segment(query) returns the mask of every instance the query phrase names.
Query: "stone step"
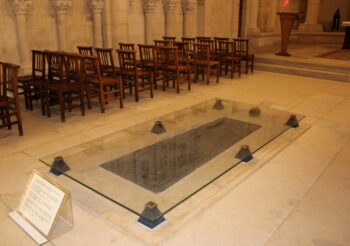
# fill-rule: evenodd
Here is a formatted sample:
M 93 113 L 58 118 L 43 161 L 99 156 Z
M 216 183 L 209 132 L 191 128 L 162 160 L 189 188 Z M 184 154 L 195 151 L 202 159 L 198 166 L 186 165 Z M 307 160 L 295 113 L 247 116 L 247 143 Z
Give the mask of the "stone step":
M 307 69 L 323 71 L 328 71 L 332 72 L 350 74 L 350 66 L 341 66 L 337 65 L 337 66 L 330 64 L 323 64 L 311 62 L 307 62 L 299 61 L 291 60 L 293 61 L 287 60 L 277 59 L 261 57 L 258 56 L 254 58 L 256 63 L 265 64 L 271 64 L 281 66 L 285 66 L 289 67 Z
M 256 62 L 254 67 L 258 70 L 267 71 L 271 72 L 287 74 L 296 75 L 315 78 L 330 80 L 345 82 L 350 82 L 350 73 L 336 72 L 334 72 L 326 70 L 314 69 L 298 67 L 287 66 L 283 65 L 271 64 Z

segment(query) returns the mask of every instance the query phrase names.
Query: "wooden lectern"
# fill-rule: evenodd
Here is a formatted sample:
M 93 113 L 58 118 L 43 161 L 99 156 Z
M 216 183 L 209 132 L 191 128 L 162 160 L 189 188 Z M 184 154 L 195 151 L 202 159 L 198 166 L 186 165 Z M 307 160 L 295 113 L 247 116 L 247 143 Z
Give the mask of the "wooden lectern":
M 350 49 L 350 21 L 344 21 L 343 23 L 342 21 L 342 26 L 346 28 L 345 33 L 345 35 L 343 45 L 343 49 Z
M 281 51 L 275 54 L 275 55 L 284 56 L 291 56 L 287 51 L 287 50 L 289 39 L 294 22 L 298 17 L 299 13 L 295 12 L 279 12 L 277 13 L 280 17 L 281 27 Z

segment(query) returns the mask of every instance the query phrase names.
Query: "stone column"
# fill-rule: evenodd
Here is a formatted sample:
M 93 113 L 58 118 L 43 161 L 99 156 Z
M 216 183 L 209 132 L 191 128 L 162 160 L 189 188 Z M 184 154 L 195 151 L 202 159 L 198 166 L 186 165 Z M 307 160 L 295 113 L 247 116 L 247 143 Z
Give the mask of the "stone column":
M 29 9 L 32 4 L 32 0 L 10 0 L 16 19 L 17 36 L 19 49 L 20 53 L 20 65 L 23 72 L 29 72 L 31 67 L 31 56 L 28 38 L 27 31 L 27 17 Z
M 299 31 L 312 32 L 322 32 L 323 29 L 321 24 L 318 23 L 319 12 L 320 8 L 320 0 L 308 0 L 307 10 L 306 15 L 306 19 L 304 23 L 299 27 Z
M 159 1 L 157 0 L 143 0 L 143 7 L 145 19 L 145 43 L 148 44 L 153 44 L 153 39 L 154 41 L 153 34 L 153 25 L 152 27 L 153 19 L 153 15 Z
M 277 0 L 270 0 L 270 9 L 269 14 L 267 20 L 267 31 L 269 32 L 273 32 L 277 30 L 276 22 L 277 16 L 278 7 Z
M 197 36 L 197 1 L 191 0 L 182 0 L 183 18 L 183 36 L 186 37 L 193 37 Z
M 197 13 L 198 16 L 197 21 L 197 34 L 200 36 L 205 36 L 206 19 L 205 10 L 205 0 L 198 0 L 198 4 Z
M 249 0 L 249 4 L 248 8 L 250 12 L 249 15 L 249 22 L 248 33 L 251 34 L 255 34 L 260 32 L 260 30 L 258 26 L 258 16 L 259 0 Z
M 90 4 L 93 15 L 93 21 L 94 31 L 93 29 L 94 37 L 94 46 L 97 47 L 103 47 L 103 36 L 102 29 L 103 31 L 102 20 L 102 15 L 104 4 L 104 0 L 90 0 Z
M 176 15 L 175 15 L 177 7 L 178 0 L 164 0 L 163 3 L 164 3 L 165 21 L 165 35 L 168 36 L 176 36 L 175 25 L 176 27 Z
M 67 34 L 66 25 L 66 14 L 68 10 L 72 5 L 72 1 L 70 0 L 55 0 L 53 1 L 52 2 L 53 6 L 56 11 L 57 19 L 57 25 L 58 45 L 58 50 L 67 51 L 68 47 L 67 38 L 66 32 Z

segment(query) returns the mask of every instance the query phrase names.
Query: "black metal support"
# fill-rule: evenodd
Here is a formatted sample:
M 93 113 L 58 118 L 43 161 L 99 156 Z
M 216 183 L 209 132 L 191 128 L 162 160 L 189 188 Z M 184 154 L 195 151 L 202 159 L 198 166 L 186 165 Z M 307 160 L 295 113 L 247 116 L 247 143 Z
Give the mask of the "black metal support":
M 213 109 L 220 110 L 224 109 L 224 107 L 223 103 L 221 99 L 216 99 L 216 101 L 213 107 Z
M 249 115 L 252 117 L 259 117 L 261 114 L 261 109 L 259 107 L 255 107 L 249 110 Z
M 55 156 L 54 162 L 53 162 L 51 167 L 50 172 L 56 175 L 57 176 L 61 175 L 70 170 L 71 170 L 67 164 L 65 163 L 64 159 L 60 156 L 56 157 Z
M 158 205 L 155 203 L 151 201 L 146 204 L 144 209 L 141 215 L 138 220 L 138 222 L 146 226 L 151 229 L 153 229 L 165 221 L 165 219 L 164 217 L 158 208 Z
M 239 151 L 236 155 L 235 158 L 236 158 L 244 162 L 248 162 L 253 159 L 253 157 L 248 145 L 242 145 L 241 149 Z
M 166 132 L 166 130 L 162 122 L 160 121 L 156 121 L 152 129 L 151 128 L 151 132 L 157 134 L 161 134 L 165 132 Z
M 296 117 L 296 115 L 291 115 L 287 122 L 286 121 L 286 125 L 291 126 L 289 127 L 297 128 L 299 125 L 298 121 Z

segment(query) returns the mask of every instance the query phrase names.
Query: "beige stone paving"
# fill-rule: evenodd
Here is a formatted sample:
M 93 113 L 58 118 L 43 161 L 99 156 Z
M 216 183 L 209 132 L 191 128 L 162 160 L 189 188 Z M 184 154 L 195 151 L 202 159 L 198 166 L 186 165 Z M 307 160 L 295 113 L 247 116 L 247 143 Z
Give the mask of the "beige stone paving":
M 73 196 L 73 211 L 76 224 L 74 230 L 54 240 L 51 244 L 58 245 L 253 245 L 330 245 L 345 245 L 349 242 L 350 220 L 350 185 L 349 181 L 350 165 L 350 147 L 349 143 L 350 131 L 349 118 L 350 84 L 257 71 L 252 75 L 244 75 L 239 79 L 221 79 L 220 84 L 196 84 L 191 92 L 183 91 L 178 96 L 171 90 L 165 92 L 157 91 L 154 100 L 144 96 L 139 103 L 133 102 L 132 98 L 128 98 L 125 109 L 121 110 L 115 105 L 111 105 L 105 114 L 100 114 L 97 107 L 87 113 L 85 118 L 74 112 L 65 124 L 60 123 L 58 114 L 49 119 L 41 116 L 38 110 L 31 112 L 23 111 L 25 137 L 18 137 L 15 129 L 7 136 L 0 138 L 0 232 L 1 241 L 13 245 L 33 245 L 32 241 L 5 215 L 15 208 L 22 193 L 27 179 L 33 169 L 43 167 L 37 158 L 42 155 L 51 154 L 66 148 L 183 107 L 213 97 L 222 97 L 254 104 L 261 103 L 307 115 L 302 124 L 308 124 L 311 128 L 281 152 L 238 184 L 232 185 L 230 179 L 213 184 L 206 193 L 200 193 L 187 203 L 176 208 L 165 217 L 169 220 L 156 231 L 149 231 L 136 224 L 136 216 L 117 206 L 105 202 L 99 197 L 76 184 L 70 184 L 61 178 L 62 183 L 71 188 Z M 225 192 L 218 194 L 219 187 L 229 187 Z M 202 206 L 194 208 L 200 202 Z

